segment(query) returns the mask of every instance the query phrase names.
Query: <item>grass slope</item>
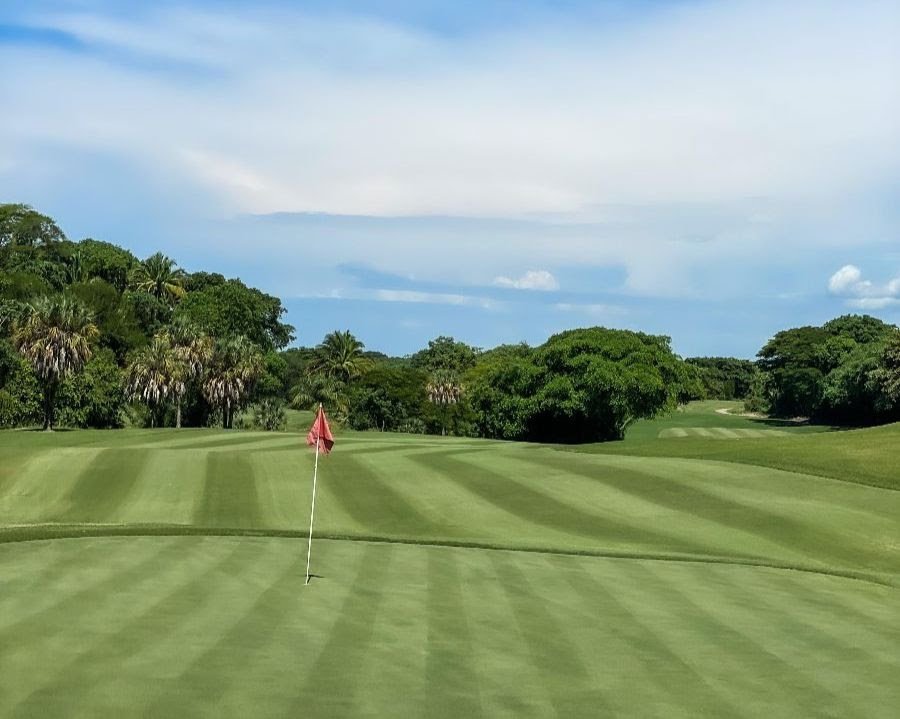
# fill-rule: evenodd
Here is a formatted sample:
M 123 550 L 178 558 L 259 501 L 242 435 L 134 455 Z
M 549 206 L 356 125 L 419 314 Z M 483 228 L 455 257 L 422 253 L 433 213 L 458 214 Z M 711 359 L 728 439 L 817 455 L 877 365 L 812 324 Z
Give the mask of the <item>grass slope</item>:
M 681 411 L 658 420 L 639 422 L 629 432 L 625 441 L 581 446 L 573 449 L 579 452 L 641 456 L 711 459 L 748 464 L 900 490 L 900 424 L 865 429 L 832 431 L 825 427 L 796 425 L 789 423 L 724 415 L 713 410 L 726 407 L 739 412 L 737 403 L 721 402 L 698 402 Z M 757 433 L 758 437 L 742 434 L 749 431 Z M 729 439 L 726 432 L 739 435 Z
M 321 461 L 316 535 L 313 585 L 303 588 L 312 456 L 298 435 L 186 430 L 0 434 L 0 606 L 0 716 L 551 716 L 892 716 L 900 698 L 896 683 L 900 637 L 900 492 L 817 476 L 738 462 L 651 455 L 650 446 L 754 446 L 767 463 L 766 447 L 782 442 L 815 442 L 841 456 L 848 438 L 865 432 L 813 434 L 808 428 L 785 427 L 788 436 L 754 439 L 658 438 L 674 426 L 737 429 L 750 419 L 717 415 L 712 406 L 698 406 L 685 415 L 639 426 L 636 437 L 588 452 L 477 440 L 342 433 L 335 453 Z

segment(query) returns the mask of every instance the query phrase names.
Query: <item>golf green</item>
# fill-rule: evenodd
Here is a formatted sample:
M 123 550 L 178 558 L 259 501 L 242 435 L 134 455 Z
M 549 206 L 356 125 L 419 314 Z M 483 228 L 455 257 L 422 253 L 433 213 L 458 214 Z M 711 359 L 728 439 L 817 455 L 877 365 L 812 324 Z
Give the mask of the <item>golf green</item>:
M 896 676 L 900 667 L 900 492 L 857 478 L 828 477 L 814 462 L 809 474 L 772 467 L 771 443 L 825 443 L 833 437 L 837 468 L 852 433 L 793 432 L 772 437 L 683 435 L 664 431 L 680 426 L 739 428 L 738 418 L 708 417 L 677 419 L 633 440 L 584 452 L 541 446 L 459 439 L 342 432 L 333 454 L 321 460 L 312 584 L 304 586 L 312 456 L 296 434 L 176 430 L 0 434 L 0 716 L 642 716 L 893 717 L 900 702 Z M 742 454 L 732 461 L 662 456 L 667 444 L 684 455 L 704 441 Z M 754 465 L 737 446 L 758 448 L 764 466 Z

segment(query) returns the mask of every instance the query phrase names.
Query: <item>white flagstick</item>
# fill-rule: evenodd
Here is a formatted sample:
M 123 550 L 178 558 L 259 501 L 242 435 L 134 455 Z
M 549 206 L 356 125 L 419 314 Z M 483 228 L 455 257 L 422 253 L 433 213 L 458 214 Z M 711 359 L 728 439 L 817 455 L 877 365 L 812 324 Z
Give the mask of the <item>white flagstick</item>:
M 306 575 L 306 580 L 305 584 L 308 585 L 310 580 L 310 569 L 311 545 L 316 494 L 317 472 L 320 439 L 317 435 L 314 471 L 314 477 L 312 499 L 310 521 Z

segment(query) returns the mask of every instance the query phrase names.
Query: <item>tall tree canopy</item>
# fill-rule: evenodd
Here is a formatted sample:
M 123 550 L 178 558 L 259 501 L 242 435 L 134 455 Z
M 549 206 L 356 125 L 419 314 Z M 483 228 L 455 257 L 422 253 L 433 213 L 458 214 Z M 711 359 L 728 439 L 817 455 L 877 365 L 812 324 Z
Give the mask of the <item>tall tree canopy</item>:
M 64 240 L 65 235 L 53 219 L 34 210 L 31 206 L 24 204 L 0 204 L 0 248 L 15 247 L 33 247 L 39 245 L 46 245 Z
M 428 342 L 428 346 L 412 355 L 410 359 L 412 366 L 430 373 L 441 370 L 451 371 L 460 374 L 472 368 L 475 364 L 478 356 L 479 350 L 449 336 L 440 336 Z
M 881 366 L 884 346 L 896 329 L 872 316 L 847 315 L 833 319 L 820 327 L 807 326 L 780 331 L 765 344 L 758 354 L 758 365 L 764 374 L 763 401 L 772 414 L 785 417 L 802 416 L 815 420 L 854 424 L 880 421 L 885 405 L 878 397 L 879 389 L 869 376 Z
M 286 311 L 278 298 L 246 286 L 240 280 L 232 279 L 221 283 L 209 284 L 202 289 L 188 292 L 186 296 L 180 303 L 175 314 L 195 325 L 209 335 L 217 338 L 244 336 L 265 351 L 283 348 L 294 339 L 294 327 L 280 320 Z
M 508 439 L 567 442 L 580 442 L 622 438 L 628 426 L 637 419 L 652 416 L 675 406 L 689 375 L 684 364 L 671 350 L 668 338 L 621 330 L 591 328 L 564 332 L 553 336 L 545 344 L 526 354 L 492 361 L 485 370 L 478 373 L 470 390 L 480 432 L 485 435 Z

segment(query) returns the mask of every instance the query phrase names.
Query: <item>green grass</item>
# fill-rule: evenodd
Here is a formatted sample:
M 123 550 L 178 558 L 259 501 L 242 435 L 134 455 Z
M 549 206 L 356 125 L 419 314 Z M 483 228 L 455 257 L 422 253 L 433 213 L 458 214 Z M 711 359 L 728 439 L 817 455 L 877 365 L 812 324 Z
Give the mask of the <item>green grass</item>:
M 341 432 L 333 455 L 321 459 L 312 585 L 303 587 L 312 458 L 301 434 L 186 430 L 0 434 L 0 716 L 643 716 L 890 717 L 900 702 L 895 676 L 900 666 L 900 492 L 891 489 L 890 459 L 900 437 L 897 428 L 823 433 L 787 426 L 783 435 L 733 439 L 665 433 L 670 428 L 741 429 L 753 420 L 716 414 L 717 402 L 638 426 L 626 441 L 581 450 L 463 439 Z M 869 456 L 860 469 L 850 459 Z
M 799 425 L 718 414 L 713 409 L 731 407 L 738 411 L 739 403 L 719 402 L 698 402 L 681 411 L 657 420 L 639 422 L 629 432 L 625 441 L 581 446 L 573 448 L 577 452 L 655 457 L 671 457 L 726 461 L 774 468 L 787 471 L 900 490 L 900 423 L 869 429 L 835 431 L 825 427 Z M 763 436 L 727 438 L 723 432 L 740 433 L 753 430 Z M 686 426 L 706 429 L 705 436 L 695 431 L 679 436 Z

